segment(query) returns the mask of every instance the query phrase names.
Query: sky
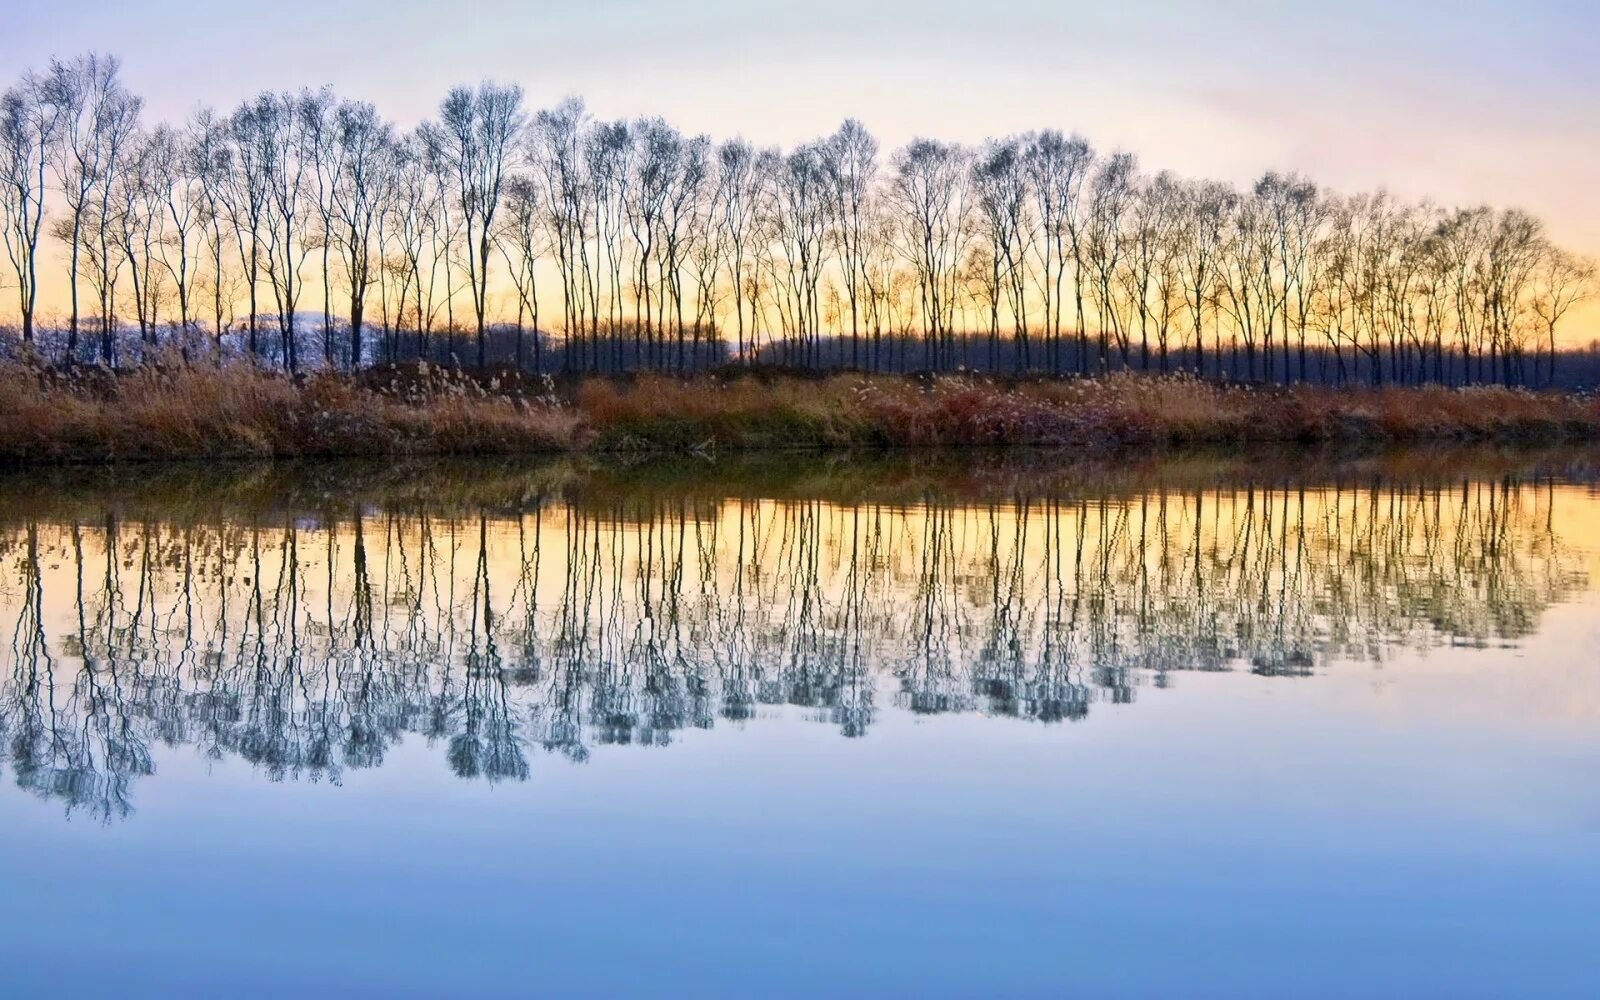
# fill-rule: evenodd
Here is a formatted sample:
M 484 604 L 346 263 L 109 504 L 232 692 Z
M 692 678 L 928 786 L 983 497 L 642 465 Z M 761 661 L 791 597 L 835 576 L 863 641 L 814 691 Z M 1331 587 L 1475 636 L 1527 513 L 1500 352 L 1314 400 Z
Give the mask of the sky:
M 666 3 L 655 0 L 484 0 L 447 6 L 423 0 L 282 0 L 274 4 L 82 1 L 67 18 L 40 4 L 18 5 L 0 39 L 0 77 L 90 48 L 121 55 L 128 85 L 146 98 L 151 118 L 180 120 L 202 104 L 225 108 L 260 90 L 331 84 L 342 95 L 369 100 L 403 126 L 428 116 L 449 86 L 488 77 L 521 83 L 534 107 L 577 95 L 602 117 L 660 114 L 685 130 L 786 145 L 831 131 L 846 116 L 860 117 L 889 147 L 918 134 L 967 141 L 1043 126 L 1084 132 L 1099 148 L 1133 150 L 1146 168 L 1246 183 L 1268 169 L 1297 170 L 1341 191 L 1387 188 L 1408 198 L 1521 207 L 1542 216 L 1556 240 L 1587 254 L 1600 254 L 1600 5 L 1591 0 L 1344 2 L 1008 0 L 1004 3 L 812 0 L 799 4 L 728 0 Z M 1600 309 L 1584 314 L 1584 334 L 1600 337 Z

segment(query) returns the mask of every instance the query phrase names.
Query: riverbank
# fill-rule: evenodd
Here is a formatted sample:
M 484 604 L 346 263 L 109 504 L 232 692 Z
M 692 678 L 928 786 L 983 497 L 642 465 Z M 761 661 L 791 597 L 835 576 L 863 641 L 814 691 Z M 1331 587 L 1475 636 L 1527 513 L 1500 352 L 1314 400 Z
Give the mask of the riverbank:
M 1582 445 L 1460 444 L 1413 446 L 1308 446 L 1292 444 L 1101 453 L 1064 449 L 1011 448 L 834 450 L 801 453 L 746 450 L 715 455 L 568 453 L 538 455 L 91 463 L 0 468 L 0 525 L 33 519 L 91 522 L 109 513 L 123 521 L 180 524 L 235 518 L 266 523 L 341 521 L 369 509 L 462 518 L 558 502 L 603 517 L 638 521 L 667 506 L 699 515 L 732 501 L 911 507 L 932 503 L 1000 507 L 1032 502 L 1097 503 L 1126 497 L 1234 491 L 1246 486 L 1304 493 L 1395 487 L 1447 490 L 1466 481 L 1513 483 L 1600 483 L 1600 448 Z
M 841 448 L 1055 446 L 1094 449 L 1300 442 L 1345 444 L 1444 441 L 1600 441 L 1600 400 L 1596 396 L 1496 388 L 1261 386 L 1222 385 L 1184 376 L 1119 375 L 1066 381 L 1007 381 L 963 374 L 927 378 L 841 374 L 816 379 L 774 374 L 592 379 L 562 384 L 505 373 L 474 375 L 426 366 L 292 377 L 246 364 L 149 366 L 115 373 L 101 369 L 52 370 L 13 364 L 0 366 L 0 461 L 16 464 L 164 459 L 505 454 L 549 452 L 690 452 Z

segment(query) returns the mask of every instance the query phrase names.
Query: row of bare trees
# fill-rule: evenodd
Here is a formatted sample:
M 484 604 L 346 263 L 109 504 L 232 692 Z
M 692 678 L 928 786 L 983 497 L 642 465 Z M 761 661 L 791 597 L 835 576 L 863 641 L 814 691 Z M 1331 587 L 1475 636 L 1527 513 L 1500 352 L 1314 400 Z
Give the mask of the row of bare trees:
M 40 266 L 59 248 L 67 300 L 62 359 L 117 362 L 119 332 L 136 330 L 142 347 L 173 338 L 186 350 L 233 351 L 295 367 L 449 355 L 463 345 L 477 358 L 576 370 L 685 369 L 725 358 L 872 369 L 972 365 L 1061 374 L 1132 368 L 1285 380 L 1544 383 L 1554 373 L 1559 324 L 1595 287 L 1595 265 L 1551 243 L 1540 221 L 1520 211 L 1410 204 L 1383 193 L 1342 197 L 1296 175 L 1268 173 L 1249 189 L 1144 172 L 1130 153 L 1099 153 L 1083 138 L 1045 129 L 969 146 L 919 138 L 885 156 L 859 121 L 787 151 L 683 134 L 661 119 L 597 121 L 576 100 L 533 112 L 518 87 L 488 83 L 451 90 L 432 119 L 403 133 L 365 104 L 323 90 L 259 94 L 225 115 L 202 109 L 187 124 L 146 126 L 111 57 L 89 54 L 23 75 L 0 104 L 0 220 L 24 342 L 40 327 Z

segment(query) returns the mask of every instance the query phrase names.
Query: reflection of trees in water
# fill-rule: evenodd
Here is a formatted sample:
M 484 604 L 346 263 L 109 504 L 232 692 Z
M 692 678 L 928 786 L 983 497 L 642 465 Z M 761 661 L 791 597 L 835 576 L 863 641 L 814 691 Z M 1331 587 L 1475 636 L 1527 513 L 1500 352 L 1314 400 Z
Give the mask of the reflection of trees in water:
M 338 781 L 346 768 L 374 767 L 404 734 L 423 734 L 463 777 L 524 779 L 534 746 L 582 761 L 594 744 L 665 744 L 679 731 L 753 719 L 770 706 L 795 706 L 849 736 L 865 735 L 882 703 L 918 713 L 975 711 L 1048 721 L 1083 718 L 1096 700 L 1131 701 L 1142 680 L 1165 686 L 1176 671 L 1248 668 L 1264 675 L 1305 674 L 1323 657 L 1380 659 L 1390 647 L 1514 640 L 1531 632 L 1541 611 L 1586 583 L 1552 526 L 1553 487 L 1505 481 L 1413 490 L 1362 488 L 1159 491 L 1127 499 L 1016 499 L 1008 504 L 906 507 L 677 499 L 579 506 L 539 503 L 472 516 L 351 510 L 342 518 L 213 524 L 27 522 L 0 532 L 0 612 L 11 629 L 7 671 L 0 686 L 0 732 L 20 785 L 107 817 L 128 812 L 130 779 L 152 772 L 152 746 L 194 745 L 213 758 L 240 756 L 272 777 Z

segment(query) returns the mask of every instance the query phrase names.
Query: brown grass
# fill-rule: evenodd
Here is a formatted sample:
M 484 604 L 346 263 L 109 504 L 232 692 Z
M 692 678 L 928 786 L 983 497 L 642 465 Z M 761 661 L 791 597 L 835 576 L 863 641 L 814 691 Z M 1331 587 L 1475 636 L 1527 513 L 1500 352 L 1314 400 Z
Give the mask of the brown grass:
M 1361 388 L 1225 386 L 1190 377 L 1120 374 L 1097 379 L 1008 383 L 972 376 L 951 376 L 930 380 L 842 375 L 823 380 L 681 380 L 646 376 L 626 386 L 597 381 L 581 386 L 576 403 L 601 447 L 683 448 L 687 447 L 1063 445 L 1084 446 L 1450 440 L 1600 440 L 1600 406 L 1594 396 L 1500 388 Z
M 646 375 L 625 382 L 592 379 L 566 390 L 424 368 L 352 378 L 324 373 L 297 379 L 246 364 L 188 365 L 169 361 L 119 373 L 90 368 L 64 372 L 18 363 L 0 364 L 0 461 L 27 462 L 170 458 L 460 454 L 503 454 L 567 450 L 708 451 L 718 449 L 1042 445 L 1093 448 L 1265 442 L 1528 441 L 1600 441 L 1600 406 L 1594 396 L 1505 389 L 1262 387 L 1223 386 L 1189 377 L 1115 375 L 1097 379 L 1008 383 L 969 375 L 926 379 L 841 375 L 822 379 L 676 378 Z
M 446 373 L 431 374 L 419 385 L 393 391 L 360 387 L 341 375 L 323 374 L 297 380 L 247 364 L 219 365 L 152 365 L 116 374 L 100 370 L 59 373 L 18 365 L 0 366 L 0 457 L 11 462 L 220 457 L 513 453 L 573 448 L 585 441 L 579 414 L 552 401 L 521 399 Z

